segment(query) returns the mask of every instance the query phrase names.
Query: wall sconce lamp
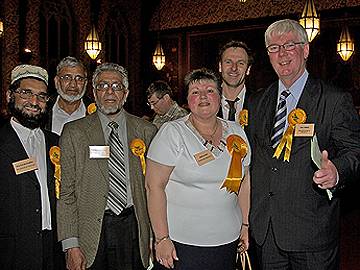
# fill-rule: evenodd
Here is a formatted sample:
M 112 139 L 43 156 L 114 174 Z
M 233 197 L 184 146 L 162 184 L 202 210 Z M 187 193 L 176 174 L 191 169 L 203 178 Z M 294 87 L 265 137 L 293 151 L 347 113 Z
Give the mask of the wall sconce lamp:
M 85 50 L 87 53 L 91 58 L 91 59 L 95 60 L 101 51 L 102 47 L 102 43 L 99 41 L 99 37 L 97 32 L 95 28 L 95 26 L 93 26 L 90 33 L 89 33 L 84 44 Z
M 313 0 L 306 0 L 306 2 L 300 20 L 299 18 L 299 22 L 304 28 L 306 30 L 309 42 L 311 42 L 320 32 L 320 19 L 318 15 L 317 14 Z
M 345 62 L 348 61 L 354 52 L 355 48 L 353 39 L 351 37 L 347 26 L 345 25 L 342 30 L 339 41 L 337 43 L 337 52 L 340 56 Z
M 153 55 L 153 63 L 157 69 L 157 70 L 161 70 L 165 65 L 165 55 L 163 49 L 161 45 L 160 40 L 158 40 L 157 45 L 155 51 Z

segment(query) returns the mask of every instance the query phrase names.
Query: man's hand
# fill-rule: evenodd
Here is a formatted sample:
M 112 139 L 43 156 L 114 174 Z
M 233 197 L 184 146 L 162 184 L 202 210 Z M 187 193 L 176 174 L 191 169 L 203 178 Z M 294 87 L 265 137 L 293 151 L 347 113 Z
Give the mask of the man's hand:
M 313 181 L 317 184 L 319 188 L 324 189 L 329 189 L 334 187 L 337 183 L 337 177 L 338 175 L 337 170 L 335 166 L 328 158 L 328 153 L 325 149 L 322 153 L 322 158 L 321 169 L 315 172 L 313 177 Z
M 72 270 L 85 270 L 86 268 L 86 261 L 85 257 L 83 253 L 79 247 L 73 247 L 75 248 L 71 248 L 66 251 L 66 265 L 67 269 Z

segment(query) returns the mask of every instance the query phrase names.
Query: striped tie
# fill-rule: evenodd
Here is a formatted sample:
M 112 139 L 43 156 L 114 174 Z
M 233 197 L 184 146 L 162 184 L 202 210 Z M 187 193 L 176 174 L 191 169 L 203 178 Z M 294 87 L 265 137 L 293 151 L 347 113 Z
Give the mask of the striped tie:
M 278 105 L 277 110 L 275 117 L 275 122 L 273 131 L 271 139 L 271 144 L 274 149 L 279 143 L 283 134 L 285 127 L 285 125 L 287 114 L 286 99 L 290 94 L 289 90 L 285 90 L 281 93 L 280 98 L 280 100 Z
M 111 122 L 107 125 L 112 129 L 109 138 L 110 153 L 109 164 L 109 176 L 110 180 L 109 187 L 108 206 L 115 214 L 119 215 L 125 207 L 127 202 L 126 175 L 124 159 L 124 149 L 123 145 L 118 136 L 116 132 L 118 125 L 116 122 Z

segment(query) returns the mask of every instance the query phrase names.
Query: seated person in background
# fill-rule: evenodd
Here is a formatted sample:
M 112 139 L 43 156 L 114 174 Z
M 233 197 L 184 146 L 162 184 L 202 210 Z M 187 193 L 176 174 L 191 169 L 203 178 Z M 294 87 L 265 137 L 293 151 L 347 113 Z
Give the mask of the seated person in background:
M 178 105 L 177 102 L 172 99 L 173 97 L 172 88 L 171 90 L 170 86 L 164 81 L 159 80 L 154 82 L 149 86 L 147 90 L 147 94 L 148 104 L 151 108 L 156 114 L 152 122 L 155 125 L 159 128 L 166 122 L 178 119 L 188 114 L 188 111 Z
M 185 78 L 185 85 L 188 103 L 191 113 L 187 116 L 164 124 L 158 132 L 150 146 L 147 158 L 147 168 L 145 180 L 147 192 L 149 214 L 155 237 L 155 247 L 156 259 L 163 267 L 170 268 L 192 270 L 206 269 L 211 270 L 234 270 L 239 239 L 246 250 L 248 246 L 248 220 L 250 193 L 250 180 L 248 170 L 250 163 L 250 149 L 245 133 L 239 124 L 216 117 L 220 106 L 221 90 L 221 82 L 214 72 L 204 69 L 191 71 Z M 241 177 L 245 177 L 239 190 L 230 194 L 226 189 L 221 189 L 223 182 L 227 177 L 232 156 L 229 148 L 234 144 L 228 141 L 236 138 L 247 151 L 242 157 L 242 165 L 237 167 L 239 183 Z

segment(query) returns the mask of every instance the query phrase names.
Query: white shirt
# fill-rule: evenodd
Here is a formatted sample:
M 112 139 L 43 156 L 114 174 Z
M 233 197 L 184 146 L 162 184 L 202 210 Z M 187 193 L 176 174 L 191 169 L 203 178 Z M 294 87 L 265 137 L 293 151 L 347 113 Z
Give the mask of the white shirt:
M 205 140 L 195 131 L 188 119 L 189 115 L 177 120 L 165 123 L 160 129 L 151 143 L 147 156 L 150 159 L 161 164 L 174 167 L 165 190 L 167 198 L 167 212 L 169 235 L 171 239 L 181 243 L 199 246 L 216 246 L 229 243 L 239 238 L 242 221 L 242 217 L 237 195 L 228 193 L 225 188 L 220 189 L 223 181 L 227 176 L 231 158 L 225 144 L 220 144 L 219 148 L 214 148 L 213 154 L 215 159 L 201 166 L 197 164 L 194 155 L 207 149 L 211 149 L 212 145 L 205 146 Z M 231 134 L 236 134 L 240 136 L 248 143 L 244 130 L 234 122 L 226 121 L 221 119 L 223 130 L 222 142 L 226 142 L 226 138 Z M 245 166 L 249 166 L 251 153 L 250 148 L 243 162 L 243 175 Z
M 75 111 L 71 114 L 70 115 L 62 109 L 59 107 L 58 103 L 60 96 L 58 96 L 56 101 L 52 109 L 53 113 L 52 114 L 52 132 L 57 133 L 55 134 L 61 135 L 61 134 L 64 124 L 84 117 L 86 114 L 86 108 L 82 100 L 81 99 L 80 105 L 76 111 Z
M 37 163 L 38 169 L 34 171 L 37 178 L 40 186 L 41 199 L 42 213 L 42 229 L 45 230 L 46 229 L 51 230 L 51 214 L 47 183 L 47 172 L 46 157 L 49 153 L 46 153 L 45 138 L 43 133 L 41 129 L 37 128 L 32 130 L 23 126 L 12 118 L 10 122 L 21 142 L 29 157 L 35 157 Z
M 237 97 L 239 99 L 234 105 L 236 110 L 235 117 L 235 122 L 239 123 L 239 114 L 243 107 L 245 96 L 246 90 L 246 86 L 244 85 L 243 89 L 242 89 Z M 229 105 L 227 101 L 226 102 L 227 98 L 223 95 L 222 94 L 221 103 L 221 107 L 223 115 L 223 119 L 224 119 L 228 120 L 229 110 Z

